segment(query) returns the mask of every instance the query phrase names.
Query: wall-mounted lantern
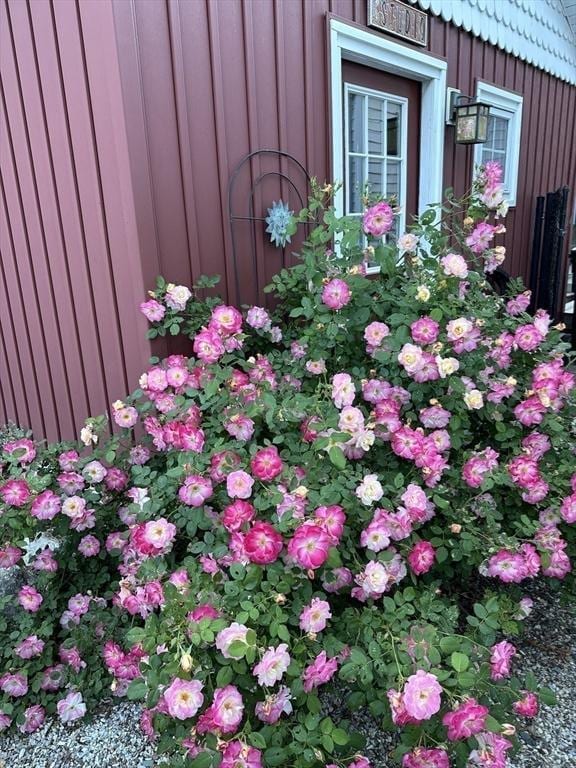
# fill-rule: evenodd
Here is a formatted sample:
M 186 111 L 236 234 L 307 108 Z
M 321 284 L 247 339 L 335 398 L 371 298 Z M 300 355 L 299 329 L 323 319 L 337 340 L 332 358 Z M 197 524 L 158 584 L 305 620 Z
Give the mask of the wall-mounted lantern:
M 451 123 L 455 125 L 455 142 L 461 144 L 474 144 L 486 142 L 487 138 L 488 117 L 490 110 L 490 106 L 471 97 L 462 95 L 458 91 L 451 89 L 449 114 L 451 118 Z

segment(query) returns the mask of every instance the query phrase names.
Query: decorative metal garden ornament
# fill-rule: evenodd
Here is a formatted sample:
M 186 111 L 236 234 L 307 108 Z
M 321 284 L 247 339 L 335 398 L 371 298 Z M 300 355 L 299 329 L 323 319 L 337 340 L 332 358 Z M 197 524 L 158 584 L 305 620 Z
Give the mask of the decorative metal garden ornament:
M 291 242 L 291 237 L 287 232 L 287 228 L 294 212 L 288 209 L 288 204 L 280 200 L 278 202 L 273 201 L 272 206 L 267 209 L 269 215 L 264 219 L 268 225 L 265 231 L 270 234 L 270 241 L 277 247 L 282 247 Z

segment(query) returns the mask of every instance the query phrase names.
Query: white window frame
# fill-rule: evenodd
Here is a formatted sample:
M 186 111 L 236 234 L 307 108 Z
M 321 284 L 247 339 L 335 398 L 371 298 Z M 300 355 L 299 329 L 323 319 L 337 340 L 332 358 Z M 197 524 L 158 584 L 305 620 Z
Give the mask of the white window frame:
M 367 66 L 421 82 L 420 156 L 418 202 L 419 213 L 423 213 L 429 204 L 441 202 L 443 191 L 443 159 L 447 61 L 401 44 L 359 27 L 331 18 L 329 22 L 330 40 L 330 77 L 332 152 L 332 181 L 344 178 L 343 95 L 342 59 L 353 61 Z M 334 203 L 337 215 L 344 215 L 344 200 L 343 191 L 341 187 L 335 195 Z
M 401 172 L 400 177 L 400 184 L 405 203 L 407 192 L 407 145 L 408 133 L 407 129 L 408 113 L 408 99 L 397 95 L 346 82 L 344 96 L 344 126 L 347 127 L 349 122 L 349 101 L 348 96 L 350 92 L 386 99 L 394 103 L 402 105 L 402 115 L 400 141 L 400 153 L 398 157 L 388 157 L 388 155 L 376 156 L 386 161 L 390 159 L 400 161 Z M 349 215 L 361 217 L 361 212 L 349 212 L 350 189 L 349 174 L 349 131 L 345 131 L 344 142 L 344 178 L 345 182 L 344 199 L 344 209 Z M 399 236 L 405 231 L 406 223 L 406 209 L 403 205 L 399 217 Z M 369 153 L 352 153 L 353 157 L 359 154 L 371 155 Z M 369 268 L 372 272 L 375 268 Z
M 476 94 L 478 100 L 491 105 L 491 113 L 499 117 L 507 118 L 509 122 L 507 134 L 506 155 L 507 166 L 503 182 L 505 198 L 511 207 L 515 206 L 517 202 L 517 196 L 522 116 L 523 97 L 518 94 L 483 81 L 477 81 Z M 474 154 L 474 168 L 481 163 L 483 144 L 476 144 Z

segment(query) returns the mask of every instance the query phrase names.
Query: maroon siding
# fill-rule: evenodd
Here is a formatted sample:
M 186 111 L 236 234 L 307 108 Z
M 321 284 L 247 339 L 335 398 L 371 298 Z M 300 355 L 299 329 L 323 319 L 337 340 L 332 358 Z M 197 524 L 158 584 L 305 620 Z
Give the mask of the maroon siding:
M 136 225 L 111 4 L 108 0 L 33 2 L 0 0 L 1 105 L 0 110 L 1 193 L 0 214 L 1 257 L 0 262 L 0 423 L 10 419 L 34 430 L 36 437 L 72 438 L 88 415 L 104 412 L 111 402 L 134 387 L 149 353 L 144 337 L 145 325 L 134 311 L 144 292 Z
M 10 418 L 32 427 L 38 437 L 72 437 L 86 416 L 104 411 L 109 403 L 133 388 L 150 351 L 135 307 L 158 274 L 188 285 L 201 274 L 219 274 L 229 300 L 254 301 L 280 264 L 280 254 L 262 239 L 257 243 L 258 282 L 255 276 L 246 230 L 239 235 L 239 263 L 234 263 L 227 212 L 227 186 L 233 167 L 250 151 L 272 147 L 290 152 L 319 180 L 331 179 L 330 156 L 326 13 L 365 25 L 367 0 L 0 0 L 1 54 L 0 129 L 1 174 L 0 195 L 0 422 Z M 518 206 L 508 215 L 508 271 L 527 277 L 535 197 L 564 184 L 576 184 L 576 151 L 572 130 L 576 121 L 576 89 L 436 18 L 430 17 L 430 52 L 448 59 L 448 84 L 474 94 L 477 77 L 524 94 Z M 445 182 L 461 194 L 470 183 L 472 149 L 454 145 L 451 128 L 446 133 Z M 280 192 L 269 189 L 256 196 L 257 213 Z M 253 161 L 243 191 L 267 167 L 260 161 Z M 236 296 L 235 273 L 240 270 L 240 297 Z
M 290 152 L 321 180 L 331 178 L 328 115 L 329 74 L 327 68 L 326 13 L 366 25 L 366 0 L 253 0 L 249 2 L 213 0 L 150 2 L 143 0 L 114 0 L 129 134 L 140 138 L 130 144 L 133 176 L 144 177 L 141 193 L 146 202 L 139 211 L 141 232 L 163 274 L 182 281 L 200 273 L 220 273 L 230 299 L 234 301 L 234 268 L 227 220 L 226 185 L 236 163 L 251 150 L 274 147 Z M 567 183 L 573 188 L 576 177 L 576 148 L 568 133 L 576 118 L 576 88 L 512 57 L 436 17 L 430 17 L 429 51 L 448 60 L 448 84 L 472 95 L 478 78 L 524 94 L 523 120 L 517 205 L 509 214 L 504 242 L 508 250 L 507 269 L 514 275 L 528 276 L 535 197 Z M 454 144 L 453 129 L 446 129 L 445 184 L 464 194 L 471 181 L 473 148 Z M 268 279 L 278 265 L 273 252 L 262 241 L 257 252 L 260 273 Z M 247 242 L 237 266 L 243 278 L 253 272 Z M 255 298 L 248 287 L 241 297 L 244 301 Z

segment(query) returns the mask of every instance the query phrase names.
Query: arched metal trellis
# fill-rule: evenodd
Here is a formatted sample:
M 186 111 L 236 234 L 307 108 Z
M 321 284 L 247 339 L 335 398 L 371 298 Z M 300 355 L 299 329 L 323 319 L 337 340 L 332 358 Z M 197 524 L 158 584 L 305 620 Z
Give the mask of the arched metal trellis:
M 273 248 L 281 251 L 281 265 L 283 269 L 286 265 L 286 245 L 277 248 L 266 243 L 265 229 L 266 211 L 273 201 L 273 196 L 265 197 L 264 185 L 267 180 L 276 179 L 278 183 L 278 197 L 284 199 L 285 204 L 291 200 L 295 210 L 305 207 L 307 201 L 311 179 L 305 167 L 292 155 L 285 151 L 273 149 L 262 149 L 251 152 L 242 158 L 231 174 L 228 185 L 228 210 L 236 295 L 237 301 L 240 301 L 239 258 L 246 265 L 249 260 L 253 273 L 253 284 L 260 287 L 258 247 Z M 244 250 L 248 247 L 250 254 L 240 252 L 238 229 L 242 225 L 248 228 L 249 236 L 248 242 L 244 233 Z M 243 193 L 238 201 L 240 185 L 243 178 L 250 181 L 247 194 Z M 272 170 L 261 168 L 270 159 L 275 166 Z M 258 195 L 263 199 L 258 201 Z

